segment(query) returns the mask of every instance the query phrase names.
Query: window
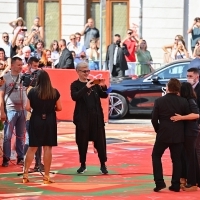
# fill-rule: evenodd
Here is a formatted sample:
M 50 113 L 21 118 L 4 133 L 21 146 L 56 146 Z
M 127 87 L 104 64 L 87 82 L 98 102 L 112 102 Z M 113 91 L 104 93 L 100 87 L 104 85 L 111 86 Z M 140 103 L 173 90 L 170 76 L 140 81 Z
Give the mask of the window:
M 32 32 L 31 31 L 31 27 L 33 24 L 34 19 L 37 15 L 40 19 L 40 25 L 44 27 L 44 34 L 45 32 L 44 38 L 46 46 L 46 48 L 49 48 L 50 44 L 54 39 L 59 40 L 61 31 L 60 27 L 61 23 L 61 18 L 60 13 L 61 7 L 60 9 L 61 0 L 19 0 L 19 15 L 25 20 L 27 28 L 28 28 L 28 33 Z
M 104 19 L 103 17 L 103 52 L 106 52 L 106 48 L 110 43 L 111 45 L 113 39 L 114 34 L 118 34 L 117 33 L 121 35 L 122 39 L 125 37 L 126 32 L 129 27 L 129 0 L 106 0 L 106 14 Z M 87 0 L 87 19 L 91 17 L 94 19 L 96 28 L 100 29 L 100 1 L 98 0 Z
M 180 63 L 182 64 L 177 64 L 170 67 L 164 70 L 160 73 L 158 75 L 159 79 L 163 79 L 178 78 L 178 79 L 182 78 L 186 78 L 187 70 L 189 66 L 189 63 Z

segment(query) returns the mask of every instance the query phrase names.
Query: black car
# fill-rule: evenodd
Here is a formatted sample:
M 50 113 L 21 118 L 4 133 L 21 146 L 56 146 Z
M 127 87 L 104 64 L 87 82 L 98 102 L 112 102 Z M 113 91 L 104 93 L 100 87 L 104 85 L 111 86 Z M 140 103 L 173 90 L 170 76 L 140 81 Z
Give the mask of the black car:
M 139 78 L 134 79 L 130 78 L 124 78 L 112 80 L 111 83 L 112 92 L 110 93 L 109 102 L 109 119 L 119 119 L 124 117 L 128 112 L 131 114 L 150 114 L 152 110 L 154 103 L 155 99 L 162 96 L 166 94 L 166 84 L 170 78 L 177 78 L 182 82 L 186 81 L 187 70 L 189 66 L 191 60 L 187 59 L 179 60 L 166 65 L 159 69 L 154 72 Z

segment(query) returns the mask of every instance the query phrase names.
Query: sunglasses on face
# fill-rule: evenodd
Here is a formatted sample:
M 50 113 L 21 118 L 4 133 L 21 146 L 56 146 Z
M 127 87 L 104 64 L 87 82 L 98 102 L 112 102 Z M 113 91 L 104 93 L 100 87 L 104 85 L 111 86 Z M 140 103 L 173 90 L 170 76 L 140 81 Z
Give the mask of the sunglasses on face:
M 89 73 L 91 71 L 89 70 L 78 70 L 81 72 L 85 73 Z

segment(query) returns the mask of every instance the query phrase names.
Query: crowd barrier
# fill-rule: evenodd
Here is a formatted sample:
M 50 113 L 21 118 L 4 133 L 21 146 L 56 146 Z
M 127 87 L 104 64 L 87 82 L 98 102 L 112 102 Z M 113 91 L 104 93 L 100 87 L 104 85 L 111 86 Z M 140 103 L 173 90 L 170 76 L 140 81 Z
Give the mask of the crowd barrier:
M 60 92 L 61 97 L 60 97 L 62 105 L 62 111 L 58 112 L 57 111 L 57 116 L 58 120 L 63 120 L 72 121 L 73 119 L 73 114 L 75 103 L 71 98 L 70 91 L 70 86 L 72 82 L 78 79 L 78 75 L 74 69 L 55 69 L 45 68 L 49 75 L 53 86 L 55 88 Z M 90 73 L 90 79 L 93 77 L 99 78 L 100 76 L 106 80 L 106 84 L 109 88 L 110 82 L 109 83 L 110 78 L 109 71 L 98 71 L 92 70 Z M 108 123 L 109 98 L 105 99 L 102 99 L 101 101 L 103 109 L 104 115 L 104 121 Z

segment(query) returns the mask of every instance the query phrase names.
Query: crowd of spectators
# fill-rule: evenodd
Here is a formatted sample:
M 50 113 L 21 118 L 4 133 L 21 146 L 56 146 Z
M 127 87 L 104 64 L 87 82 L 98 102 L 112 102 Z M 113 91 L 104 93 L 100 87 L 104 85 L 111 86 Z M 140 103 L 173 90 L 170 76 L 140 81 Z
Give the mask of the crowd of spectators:
M 40 20 L 37 16 L 34 20 L 30 30 L 27 29 L 26 22 L 20 17 L 8 24 L 13 28 L 13 34 L 12 41 L 10 41 L 8 32 L 3 32 L 2 36 L 2 40 L 0 43 L 0 76 L 3 76 L 10 68 L 11 58 L 15 56 L 22 58 L 23 62 L 23 71 L 27 71 L 27 62 L 30 57 L 34 57 L 38 58 L 40 62 L 39 67 L 45 67 L 69 69 L 76 68 L 77 64 L 83 61 L 88 62 L 90 70 L 98 70 L 105 69 L 110 71 L 111 76 L 121 76 L 129 75 L 129 76 L 145 74 L 152 72 L 154 70 L 153 65 L 153 60 L 150 51 L 147 50 L 147 41 L 139 38 L 137 32 L 132 29 L 128 29 L 126 37 L 121 39 L 120 35 L 116 32 L 111 43 L 107 48 L 105 62 L 104 66 L 99 66 L 100 51 L 99 50 L 100 46 L 99 39 L 100 35 L 99 31 L 96 27 L 93 19 L 89 18 L 83 29 L 79 32 L 73 33 L 66 39 L 57 40 L 59 39 L 54 39 L 49 47 L 45 46 L 44 29 L 40 24 Z M 164 59 L 164 63 L 168 63 L 174 60 L 196 57 L 196 51 L 200 46 L 200 18 L 196 17 L 192 25 L 188 30 L 188 34 L 191 34 L 191 45 L 192 55 L 190 55 L 185 43 L 185 38 L 181 35 L 176 35 L 173 43 L 162 47 L 165 53 Z M 65 54 L 61 55 L 64 50 Z M 116 73 L 117 70 L 120 73 Z
M 194 58 L 198 55 L 196 55 L 197 50 L 200 46 L 200 18 L 198 17 L 197 16 L 194 20 L 194 21 L 191 26 L 191 28 L 190 26 L 187 33 L 190 34 L 191 34 L 191 54 L 189 54 L 189 52 L 185 44 L 185 42 L 186 38 L 185 38 L 181 35 L 176 35 L 174 41 L 174 43 L 163 46 L 163 51 L 165 52 L 164 57 L 164 63 L 168 63 L 174 60 L 184 59 L 189 58 Z
M 120 39 L 118 44 L 116 45 L 115 36 L 112 42 L 114 48 L 112 51 L 113 55 L 108 59 L 114 59 L 114 51 L 115 53 L 115 62 L 114 60 L 115 65 L 111 66 L 109 65 L 99 66 L 100 51 L 99 50 L 100 46 L 99 39 L 100 35 L 99 31 L 95 26 L 94 19 L 89 18 L 83 29 L 79 32 L 73 33 L 66 39 L 54 39 L 49 47 L 45 46 L 44 29 L 40 24 L 40 20 L 37 16 L 34 20 L 30 30 L 27 30 L 26 23 L 21 16 L 8 24 L 13 28 L 13 34 L 11 42 L 7 32 L 3 32 L 2 36 L 2 40 L 0 43 L 0 68 L 1 72 L 0 76 L 3 76 L 6 72 L 10 70 L 11 58 L 16 56 L 22 58 L 23 62 L 23 73 L 27 70 L 28 65 L 27 63 L 30 57 L 36 57 L 40 62 L 39 67 L 61 68 L 66 69 L 75 69 L 77 64 L 83 61 L 88 62 L 90 70 L 98 70 L 105 69 L 111 71 L 111 75 L 116 73 L 112 72 L 112 70 L 120 67 L 122 59 L 128 67 L 123 68 L 123 75 L 138 75 L 144 73 L 148 73 L 152 71 L 151 62 L 152 64 L 152 58 L 149 51 L 147 51 L 147 46 L 143 47 L 146 40 L 139 40 L 136 31 L 131 29 L 127 29 L 127 35 L 121 42 L 121 36 L 117 33 L 114 35 L 118 35 Z M 137 56 L 140 64 L 136 65 Z M 123 51 L 123 56 L 120 52 L 121 47 Z M 118 58 L 119 55 L 125 58 Z M 106 60 L 107 64 L 111 61 Z

